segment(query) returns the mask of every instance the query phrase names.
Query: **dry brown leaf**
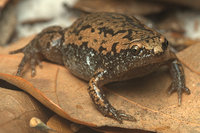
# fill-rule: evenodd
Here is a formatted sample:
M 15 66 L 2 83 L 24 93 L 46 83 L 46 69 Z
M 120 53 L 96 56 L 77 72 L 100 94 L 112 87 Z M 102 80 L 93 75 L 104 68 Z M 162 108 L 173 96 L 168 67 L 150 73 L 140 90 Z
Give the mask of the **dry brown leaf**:
M 57 115 L 52 116 L 49 120 L 48 119 L 47 126 L 59 133 L 100 133 L 96 131 L 91 129 L 91 128 L 83 126 L 84 125 L 78 125 L 80 124 L 73 123 Z M 101 130 L 102 133 L 105 130 Z M 48 133 L 54 133 L 52 132 L 54 131 L 50 132 Z
M 94 128 L 94 130 L 88 127 L 74 123 L 67 120 L 57 115 L 52 116 L 49 120 L 48 119 L 47 126 L 56 131 L 59 133 L 98 133 L 106 131 L 108 129 L 101 129 L 101 130 Z M 113 130 L 112 128 L 111 130 Z M 53 131 L 51 132 L 53 133 Z M 101 132 L 98 132 L 99 131 Z
M 79 0 L 74 6 L 74 8 L 80 9 L 87 12 L 115 12 L 132 15 L 134 14 L 141 15 L 146 15 L 148 14 L 161 12 L 165 7 L 158 3 L 146 1 L 141 1 L 127 0 L 123 1 L 119 0 Z
M 56 131 L 59 133 L 74 133 L 74 132 L 71 128 L 70 126 L 72 123 L 68 121 L 65 119 L 64 119 L 61 117 L 57 115 L 52 116 L 49 120 L 48 119 L 47 126 Z
M 166 92 L 171 82 L 169 71 L 161 70 L 143 78 L 130 80 L 125 82 L 117 83 L 104 87 L 106 91 L 107 97 L 114 107 L 118 109 L 124 110 L 129 114 L 135 116 L 138 121 L 136 122 L 131 122 L 125 121 L 121 124 L 114 120 L 103 116 L 100 112 L 97 111 L 88 94 L 87 90 L 88 84 L 70 74 L 68 70 L 62 66 L 45 62 L 43 62 L 43 69 L 37 68 L 37 77 L 31 78 L 30 70 L 27 71 L 24 76 L 25 80 L 19 77 L 13 76 L 16 72 L 17 66 L 22 58 L 22 54 L 14 55 L 9 55 L 5 53 L 0 55 L 0 79 L 3 79 L 11 83 L 28 92 L 42 103 L 63 117 L 78 123 L 90 126 L 97 127 L 107 126 L 134 129 L 139 129 L 151 131 L 166 132 L 200 132 L 200 109 L 198 105 L 200 104 L 199 95 L 200 84 L 199 86 L 200 77 L 198 68 L 200 45 L 195 45 L 178 54 L 179 59 L 185 64 L 184 68 L 186 77 L 186 84 L 191 90 L 191 95 L 187 95 L 183 94 L 183 99 L 181 107 L 178 106 L 177 94 L 175 94 L 168 96 Z M 17 48 L 25 44 L 20 43 L 15 45 Z M 3 53 L 4 49 L 0 49 L 0 53 Z M 10 48 L 14 50 L 14 45 Z M 185 55 L 190 56 L 186 59 Z
M 27 132 L 41 133 L 41 132 L 29 127 L 29 119 L 30 121 L 31 117 L 36 116 L 40 118 L 45 121 L 47 121 L 49 114 L 47 110 L 37 101 L 32 97 L 25 93 L 21 91 L 17 91 L 1 88 L 0 89 L 0 132 L 3 133 L 29 133 Z M 1 86 L 2 84 L 2 82 L 0 82 Z
M 188 67 L 191 71 L 199 75 L 200 75 L 200 51 L 199 53 L 200 48 L 200 44 L 197 44 L 193 46 L 186 49 L 178 54 L 179 59 L 181 60 L 184 65 Z M 200 84 L 199 85 L 200 87 Z

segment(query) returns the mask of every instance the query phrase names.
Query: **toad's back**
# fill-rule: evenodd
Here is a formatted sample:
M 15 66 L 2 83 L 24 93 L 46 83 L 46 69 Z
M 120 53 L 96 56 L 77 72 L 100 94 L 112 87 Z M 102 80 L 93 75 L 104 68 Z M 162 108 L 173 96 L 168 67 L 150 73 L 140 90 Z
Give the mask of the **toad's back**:
M 69 44 L 75 43 L 76 45 L 80 45 L 84 42 L 87 42 L 88 47 L 90 47 L 94 49 L 94 50 L 103 54 L 106 54 L 107 52 L 111 52 L 113 42 L 114 43 L 120 43 L 117 45 L 120 45 L 121 49 L 127 49 L 128 47 L 129 46 L 125 44 L 130 44 L 131 41 L 137 41 L 151 38 L 156 36 L 160 36 L 160 34 L 144 25 L 134 17 L 113 13 L 94 13 L 96 14 L 92 14 L 86 15 L 78 19 L 73 25 L 69 27 L 65 33 L 65 44 Z M 105 50 L 101 50 L 103 49 L 101 47 L 105 48 Z
M 108 69 L 115 73 L 114 75 L 122 76 L 120 74 L 126 71 L 127 72 L 133 66 L 134 60 L 139 57 L 140 49 L 147 52 L 142 54 L 150 54 L 151 50 L 161 44 L 160 41 L 160 34 L 147 27 L 133 17 L 120 14 L 112 13 L 96 13 L 94 14 L 90 14 L 80 18 L 71 26 L 64 30 L 65 36 L 63 47 L 64 63 L 70 70 L 73 73 L 79 77 L 88 80 L 92 77 L 95 71 L 99 68 Z M 160 50 L 163 51 L 162 46 L 159 46 Z

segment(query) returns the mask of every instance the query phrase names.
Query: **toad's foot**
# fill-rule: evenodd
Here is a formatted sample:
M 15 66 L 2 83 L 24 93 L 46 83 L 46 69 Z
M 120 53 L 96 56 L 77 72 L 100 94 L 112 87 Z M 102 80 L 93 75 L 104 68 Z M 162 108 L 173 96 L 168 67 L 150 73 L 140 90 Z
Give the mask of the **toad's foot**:
M 106 106 L 102 106 L 96 105 L 97 108 L 104 116 L 109 117 L 110 117 L 116 120 L 121 124 L 123 123 L 123 120 L 131 121 L 135 122 L 137 120 L 132 116 L 127 114 L 126 115 L 124 111 L 120 110 L 116 110 L 111 104 L 107 103 L 107 104 L 104 105 Z
M 24 53 L 24 56 L 21 61 L 19 65 L 18 64 L 18 69 L 16 75 L 18 76 L 22 76 L 22 72 L 24 68 L 25 65 L 28 64 L 29 64 L 32 70 L 31 71 L 31 75 L 32 77 L 36 75 L 36 71 L 35 68 L 38 64 L 41 67 L 40 61 L 41 63 L 42 56 L 37 48 L 33 47 L 35 40 L 32 40 L 29 44 L 22 48 L 14 51 L 11 51 L 10 54 Z
M 125 120 L 132 121 L 136 121 L 136 120 L 133 116 L 125 114 L 124 112 L 120 110 L 116 110 L 109 102 L 106 98 L 101 87 L 103 84 L 104 80 L 106 80 L 106 77 L 107 71 L 102 70 L 98 70 L 94 76 L 93 76 L 89 82 L 89 87 L 88 89 L 90 96 L 92 99 L 97 109 L 105 116 L 110 117 L 116 120 L 120 123 L 122 123 L 124 119 Z
M 189 95 L 191 93 L 189 89 L 187 87 L 183 86 L 182 86 L 175 81 L 173 81 L 170 86 L 169 89 L 168 93 L 171 94 L 176 91 L 177 91 L 178 97 L 178 101 L 179 107 L 181 105 L 182 97 L 182 93 L 185 92 Z
M 173 79 L 172 78 L 172 83 L 169 89 L 170 89 L 168 93 L 170 94 L 176 91 L 177 91 L 178 95 L 178 101 L 179 105 L 181 105 L 182 97 L 182 93 L 185 92 L 188 94 L 190 94 L 190 90 L 185 86 L 185 82 L 184 71 L 182 66 L 179 62 L 178 60 L 174 60 L 171 64 L 170 69 L 171 74 Z

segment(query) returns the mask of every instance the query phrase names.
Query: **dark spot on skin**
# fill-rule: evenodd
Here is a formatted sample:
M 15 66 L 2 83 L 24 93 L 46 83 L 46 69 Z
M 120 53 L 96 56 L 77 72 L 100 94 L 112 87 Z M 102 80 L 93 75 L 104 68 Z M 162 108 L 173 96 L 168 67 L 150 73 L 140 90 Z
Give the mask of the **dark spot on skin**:
M 132 39 L 132 29 L 128 29 L 128 34 L 123 37 L 124 38 L 126 38 L 131 41 Z
M 165 50 L 166 50 L 168 46 L 168 42 L 165 38 L 165 40 L 162 44 L 162 49 Z
M 82 30 L 85 30 L 92 27 L 90 26 L 92 25 L 86 25 L 82 26 L 80 30 L 74 29 L 73 34 L 74 32 L 77 36 Z M 77 27 L 78 27 L 78 26 L 77 25 Z
M 105 38 L 107 34 L 109 34 L 113 36 L 118 34 L 119 33 L 123 33 L 127 32 L 127 30 L 120 30 L 115 33 L 114 34 L 114 30 L 112 29 L 110 29 L 106 27 L 100 27 L 102 28 L 98 28 L 99 32 L 100 35 L 103 31 L 104 35 Z M 132 35 L 132 31 L 128 31 L 128 34 L 130 37 Z
M 128 31 L 126 30 L 120 30 L 116 32 L 115 35 L 117 35 L 119 33 L 124 33 Z
M 93 39 L 93 42 L 97 42 L 97 39 Z
M 95 29 L 93 28 L 92 27 L 91 32 L 95 32 Z
M 109 29 L 108 27 L 100 27 L 102 28 L 98 28 L 99 32 L 99 34 L 104 33 L 104 36 L 105 38 L 107 34 L 111 34 L 113 37 L 114 33 L 113 29 Z
M 112 50 L 115 54 L 116 52 L 116 47 L 119 42 L 115 42 L 115 44 L 114 42 L 112 46 Z
M 105 48 L 101 46 L 100 45 L 99 49 L 98 49 L 101 54 L 102 52 L 103 51 L 107 49 Z
M 76 49 L 78 50 L 78 53 L 84 52 L 83 53 L 87 51 L 83 50 L 83 49 L 87 48 L 88 42 L 82 42 L 81 46 L 80 44 L 80 49 Z
M 110 29 L 106 27 L 97 28 L 99 29 L 99 33 L 100 35 L 103 31 L 104 35 L 105 38 L 107 34 L 109 34 L 113 36 L 118 34 L 119 33 L 123 33 L 127 32 L 127 30 L 120 30 L 115 33 L 114 34 L 114 30 L 112 29 Z M 132 35 L 132 30 L 131 32 Z M 129 32 L 131 31 L 128 31 Z M 131 33 L 128 33 L 129 34 Z
M 106 43 L 107 41 L 106 40 L 102 40 L 101 45 Z
M 81 30 L 85 30 L 92 27 L 91 26 L 91 25 L 86 25 L 82 27 L 81 26 L 80 32 Z
M 82 40 L 82 36 L 81 35 L 78 39 L 78 40 Z
M 87 46 L 88 42 L 82 42 L 82 46 Z

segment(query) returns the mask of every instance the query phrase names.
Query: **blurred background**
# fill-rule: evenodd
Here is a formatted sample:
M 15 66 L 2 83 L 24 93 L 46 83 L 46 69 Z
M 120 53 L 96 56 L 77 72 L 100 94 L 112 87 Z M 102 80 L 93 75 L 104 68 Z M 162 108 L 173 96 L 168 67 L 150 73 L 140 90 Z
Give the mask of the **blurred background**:
M 5 45 L 20 38 L 28 36 L 35 34 L 39 32 L 46 27 L 53 25 L 59 25 L 65 27 L 69 26 L 81 15 L 86 14 L 92 12 L 117 12 L 129 15 L 133 15 L 147 25 L 157 30 L 166 36 L 170 43 L 179 51 L 185 48 L 190 45 L 195 44 L 199 42 L 200 34 L 199 26 L 200 18 L 199 12 L 200 8 L 200 1 L 198 0 L 134 0 L 68 0 L 4 0 L 0 0 L 0 41 L 0 45 Z

